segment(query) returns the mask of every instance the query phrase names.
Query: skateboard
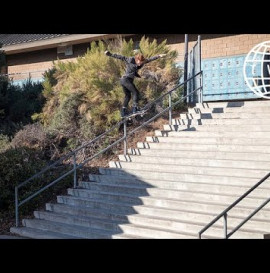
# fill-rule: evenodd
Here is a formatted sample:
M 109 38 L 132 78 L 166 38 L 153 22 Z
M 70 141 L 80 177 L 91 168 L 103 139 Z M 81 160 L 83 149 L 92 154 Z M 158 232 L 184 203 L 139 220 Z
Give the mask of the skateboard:
M 131 126 L 140 122 L 140 120 L 138 120 L 139 115 L 141 117 L 143 117 L 145 115 L 148 110 L 149 109 L 144 109 L 146 110 L 142 110 L 137 112 L 133 114 L 134 113 L 129 114 L 121 119 L 124 120 L 127 122 L 127 126 Z M 119 131 L 122 131 L 123 130 L 123 126 L 125 125 L 121 124 L 119 128 Z
M 141 110 L 135 113 L 132 113 L 122 118 L 123 119 L 127 119 L 131 120 L 133 118 L 137 116 L 139 116 L 143 117 L 147 111 L 149 109 L 143 109 L 145 110 Z

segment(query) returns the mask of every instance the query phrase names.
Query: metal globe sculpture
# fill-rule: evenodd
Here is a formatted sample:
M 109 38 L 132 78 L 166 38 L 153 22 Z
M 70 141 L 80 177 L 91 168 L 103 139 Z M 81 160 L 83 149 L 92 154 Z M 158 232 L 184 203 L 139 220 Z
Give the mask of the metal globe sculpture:
M 245 80 L 248 87 L 258 96 L 263 98 L 270 99 L 270 40 L 265 42 L 261 43 L 252 48 L 245 58 L 243 70 Z

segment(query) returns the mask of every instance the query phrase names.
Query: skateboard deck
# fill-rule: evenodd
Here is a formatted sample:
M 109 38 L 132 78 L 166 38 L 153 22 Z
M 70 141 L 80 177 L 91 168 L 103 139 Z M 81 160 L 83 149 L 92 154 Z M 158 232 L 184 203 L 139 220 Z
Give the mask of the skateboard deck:
M 134 117 L 139 116 L 143 117 L 144 115 L 147 111 L 148 110 L 142 110 L 135 113 L 132 113 L 122 118 L 125 119 L 123 118 L 130 119 Z

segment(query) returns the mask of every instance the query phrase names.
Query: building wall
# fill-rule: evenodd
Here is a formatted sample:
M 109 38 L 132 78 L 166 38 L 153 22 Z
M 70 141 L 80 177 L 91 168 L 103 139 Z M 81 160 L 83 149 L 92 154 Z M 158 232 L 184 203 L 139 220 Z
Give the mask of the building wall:
M 11 77 L 15 81 L 21 80 L 29 77 L 29 73 L 31 74 L 31 78 L 35 79 L 36 78 L 42 78 L 42 73 L 53 66 L 53 61 L 59 59 L 63 61 L 69 61 L 73 60 L 79 56 L 84 55 L 88 47 L 91 45 L 88 43 L 85 44 L 73 45 L 73 56 L 65 56 L 64 53 L 58 54 L 56 48 L 41 50 L 17 54 L 7 56 L 8 73 Z
M 57 48 L 18 54 L 7 56 L 8 74 L 19 73 L 26 73 L 19 75 L 12 75 L 14 80 L 18 80 L 28 77 L 30 71 L 32 78 L 42 78 L 42 72 L 32 72 L 35 71 L 44 71 L 52 67 L 52 62 L 58 58 L 62 60 L 74 60 L 75 58 L 84 54 L 90 45 L 88 42 L 84 44 L 76 45 L 73 46 L 73 56 L 64 56 L 64 54 L 57 54 Z M 259 43 L 270 39 L 270 34 L 201 34 L 202 44 L 202 59 L 230 56 L 245 54 L 254 46 Z M 149 34 L 145 35 L 151 39 L 149 40 L 157 39 L 158 43 L 166 39 L 169 46 L 173 49 L 177 50 L 178 54 L 177 62 L 183 62 L 184 58 L 184 34 Z M 198 35 L 196 34 L 189 34 L 189 49 L 191 49 L 197 39 Z M 135 41 L 139 41 L 143 35 L 136 35 L 131 38 Z

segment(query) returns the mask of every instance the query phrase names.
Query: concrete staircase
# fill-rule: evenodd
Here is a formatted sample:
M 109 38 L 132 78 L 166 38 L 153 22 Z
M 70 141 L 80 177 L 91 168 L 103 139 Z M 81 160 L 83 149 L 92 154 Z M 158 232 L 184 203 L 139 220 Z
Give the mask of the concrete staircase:
M 109 163 L 110 168 L 100 168 L 100 175 L 89 175 L 91 182 L 81 182 L 78 189 L 69 188 L 67 196 L 58 196 L 56 204 L 50 203 L 46 204 L 46 211 L 34 211 L 35 219 L 22 219 L 23 227 L 11 228 L 12 233 L 31 238 L 140 238 L 198 238 L 198 232 L 215 217 L 270 171 L 270 100 L 258 101 L 223 102 L 199 104 L 173 121 L 173 125 L 164 125 L 164 130 L 156 130 L 154 137 L 147 137 L 145 142 L 139 142 L 136 149 L 130 149 L 127 156 L 119 155 L 119 161 Z M 270 181 L 266 181 L 228 214 L 228 231 L 233 228 L 270 196 Z M 230 238 L 264 238 L 264 234 L 270 234 L 270 207 L 269 204 Z M 222 218 L 202 236 L 204 238 L 223 238 L 223 223 Z

